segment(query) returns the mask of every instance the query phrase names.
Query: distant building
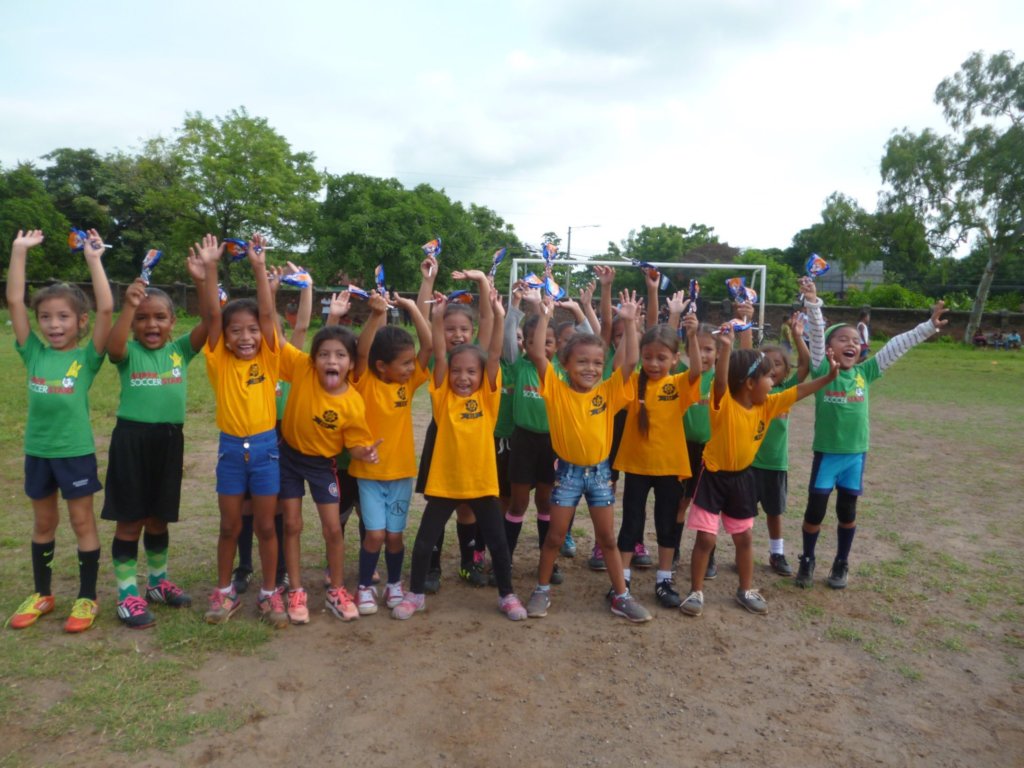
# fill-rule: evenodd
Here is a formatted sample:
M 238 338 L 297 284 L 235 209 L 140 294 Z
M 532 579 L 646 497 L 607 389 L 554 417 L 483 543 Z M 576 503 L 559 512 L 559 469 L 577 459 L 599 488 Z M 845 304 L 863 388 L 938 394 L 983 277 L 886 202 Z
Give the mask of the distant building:
M 832 262 L 829 271 L 815 280 L 819 291 L 829 292 L 840 295 L 851 288 L 862 290 L 880 285 L 884 282 L 884 264 L 882 260 L 875 260 L 863 265 L 852 274 L 844 274 L 842 265 L 837 262 Z

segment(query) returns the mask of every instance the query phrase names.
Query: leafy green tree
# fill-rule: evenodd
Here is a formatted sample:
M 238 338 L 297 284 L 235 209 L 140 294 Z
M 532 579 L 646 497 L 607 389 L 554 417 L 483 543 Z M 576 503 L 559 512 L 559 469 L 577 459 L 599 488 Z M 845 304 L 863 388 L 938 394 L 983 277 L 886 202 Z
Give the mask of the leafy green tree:
M 663 223 L 657 227 L 642 226 L 639 231 L 631 230 L 626 238 L 619 243 L 609 242 L 606 257 L 611 260 L 621 259 L 627 262 L 632 259 L 653 263 L 660 262 L 674 262 L 683 263 L 700 260 L 705 263 L 726 257 L 720 252 L 714 257 L 703 255 L 701 249 L 707 246 L 720 245 L 713 228 L 702 224 L 692 224 L 687 228 Z M 642 291 L 645 284 L 641 271 L 620 269 L 616 282 L 616 288 Z M 674 270 L 668 274 L 674 288 L 682 288 L 682 281 L 691 277 Z M 729 249 L 730 256 L 739 252 L 735 249 Z
M 910 205 L 925 219 L 932 244 L 945 253 L 950 253 L 969 240 L 986 253 L 986 262 L 978 286 L 963 341 L 969 342 L 979 324 L 999 263 L 1024 239 L 1024 63 L 1015 64 L 1012 52 L 1005 51 L 986 58 L 980 51 L 971 55 L 956 74 L 941 81 L 934 96 L 954 133 L 941 136 L 927 128 L 917 135 L 906 128 L 889 139 L 881 165 L 882 179 L 893 187 L 887 199 L 891 205 Z
M 82 254 L 72 254 L 66 242 L 70 223 L 57 208 L 32 166 L 22 164 L 12 169 L 0 171 L 0 232 L 8 245 L 13 240 L 19 230 L 42 229 L 46 237 L 40 251 L 33 248 L 26 266 L 26 276 L 28 280 L 41 280 L 53 278 L 70 281 L 87 279 L 89 274 Z
M 855 200 L 838 192 L 834 192 L 826 199 L 822 212 L 822 221 L 797 233 L 793 239 L 793 244 L 787 252 L 787 263 L 801 274 L 805 271 L 806 260 L 811 253 L 817 253 L 829 262 L 841 265 L 844 274 L 853 274 L 861 266 L 874 259 L 879 258 L 879 249 L 872 232 L 872 215 L 867 213 Z
M 742 251 L 739 261 L 746 264 L 764 264 L 767 268 L 767 287 L 762 293 L 761 300 L 770 303 L 790 303 L 798 293 L 797 284 L 798 275 L 783 259 L 783 252 L 778 249 L 761 249 L 751 248 Z

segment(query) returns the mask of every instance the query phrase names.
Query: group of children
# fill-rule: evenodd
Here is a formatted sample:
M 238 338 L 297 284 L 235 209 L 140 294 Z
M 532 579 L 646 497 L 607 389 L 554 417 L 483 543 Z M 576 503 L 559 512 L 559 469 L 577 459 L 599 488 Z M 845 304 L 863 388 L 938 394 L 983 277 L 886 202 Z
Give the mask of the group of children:
M 478 586 L 497 585 L 499 610 L 512 620 L 546 616 L 561 578 L 555 559 L 567 550 L 575 508 L 585 496 L 610 586 L 611 613 L 639 623 L 652 617 L 631 591 L 631 562 L 642 550 L 647 498 L 653 489 L 657 554 L 655 599 L 692 617 L 704 611 L 703 582 L 715 576 L 714 549 L 720 525 L 734 538 L 739 583 L 735 600 L 752 613 L 766 613 L 767 602 L 753 586 L 752 527 L 759 503 L 768 517 L 771 569 L 792 577 L 783 547 L 781 518 L 787 497 L 787 412 L 797 399 L 816 394 L 814 459 L 796 584 L 812 586 L 818 535 L 832 490 L 837 488 L 838 546 L 827 584 L 845 588 L 868 441 L 868 386 L 896 359 L 944 325 L 941 302 L 928 321 L 888 342 L 873 358 L 862 360 L 858 329 L 841 324 L 826 329 L 812 280 L 801 279 L 809 345 L 796 317 L 797 366 L 779 346 L 755 351 L 742 319 L 753 310 L 741 303 L 738 318 L 717 328 L 702 325 L 682 292 L 668 298 L 668 324 L 657 324 L 659 275 L 649 271 L 647 304 L 624 291 L 612 308 L 614 268 L 598 267 L 600 317 L 593 311 L 594 284 L 584 287 L 580 302 L 557 301 L 540 288 L 517 284 L 508 311 L 484 272 L 453 272 L 453 278 L 476 282 L 480 298 L 477 338 L 472 307 L 432 290 L 438 262 L 430 256 L 421 264 L 422 282 L 417 301 L 375 292 L 369 297 L 370 317 L 358 339 L 338 322 L 348 309 L 348 295 L 333 296 L 327 323 L 313 338 L 309 354 L 284 340 L 275 308 L 275 288 L 296 267 L 267 268 L 264 239 L 254 234 L 244 250 L 255 279 L 258 297 L 220 303 L 217 274 L 225 246 L 209 234 L 189 252 L 188 270 L 198 290 L 200 321 L 190 333 L 174 339 L 175 309 L 169 297 L 140 279 L 128 287 L 118 320 L 102 265 L 103 239 L 90 229 L 83 250 L 92 278 L 97 311 L 90 344 L 78 346 L 89 325 L 88 301 L 79 289 L 62 283 L 36 291 L 32 300 L 42 340 L 32 332 L 24 297 L 27 251 L 43 241 L 42 231 L 19 232 L 12 249 L 6 294 L 17 348 L 28 369 L 25 487 L 35 514 L 31 548 L 35 589 L 8 622 L 23 629 L 54 609 L 50 575 L 61 492 L 78 541 L 80 590 L 64 629 L 80 633 L 96 619 L 99 542 L 91 499 L 100 488 L 87 392 L 105 356 L 117 366 L 122 392 L 110 447 L 102 518 L 116 522 L 112 550 L 120 621 L 135 629 L 154 625 L 153 604 L 185 608 L 192 600 L 167 576 L 168 524 L 178 519 L 184 451 L 183 427 L 188 362 L 202 350 L 215 399 L 219 438 L 216 480 L 220 518 L 216 582 L 205 617 L 212 624 L 226 621 L 239 610 L 244 584 L 232 570 L 246 511 L 258 540 L 262 580 L 255 604 L 261 618 L 277 628 L 310 621 L 301 571 L 302 498 L 308 485 L 320 520 L 326 550 L 325 607 L 344 622 L 378 611 L 377 566 L 383 549 L 387 576 L 383 601 L 396 619 L 407 619 L 425 608 L 425 594 L 438 590 L 445 523 L 456 513 L 462 578 Z M 525 605 L 514 593 L 510 570 L 532 491 L 541 548 L 536 587 Z M 353 477 L 358 486 L 361 541 L 355 599 L 343 586 L 345 490 Z M 427 383 L 433 411 L 417 475 L 411 404 L 415 390 Z M 414 486 L 427 500 L 413 548 L 409 588 L 403 588 L 404 534 Z M 684 524 L 695 533 L 686 598 L 673 586 Z M 419 339 L 385 322 L 391 300 L 412 319 Z M 138 541 L 142 537 L 149 573 L 144 598 L 137 585 Z M 624 475 L 621 528 L 615 532 L 613 511 L 618 474 Z M 576 321 L 551 326 L 557 305 L 571 309 Z M 306 278 L 301 306 L 308 322 L 313 284 Z M 285 575 L 279 579 L 278 548 L 283 546 Z M 483 568 L 485 549 L 491 551 L 491 575 Z

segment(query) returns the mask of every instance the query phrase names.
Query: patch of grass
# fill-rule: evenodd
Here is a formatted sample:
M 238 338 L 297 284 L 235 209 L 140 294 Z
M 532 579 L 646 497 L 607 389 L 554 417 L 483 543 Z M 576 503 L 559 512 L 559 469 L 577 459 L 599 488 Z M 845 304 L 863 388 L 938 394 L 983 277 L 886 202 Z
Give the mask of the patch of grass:
M 968 648 L 961 638 L 954 636 L 944 638 L 941 642 L 942 647 L 950 651 L 959 652 L 965 651 Z
M 913 682 L 917 682 L 923 680 L 923 674 L 918 670 L 908 665 L 902 664 L 897 666 L 898 673 L 906 679 Z
M 826 631 L 826 637 L 831 640 L 841 641 L 855 643 L 863 643 L 863 636 L 856 628 L 843 624 L 837 622 L 830 625 Z

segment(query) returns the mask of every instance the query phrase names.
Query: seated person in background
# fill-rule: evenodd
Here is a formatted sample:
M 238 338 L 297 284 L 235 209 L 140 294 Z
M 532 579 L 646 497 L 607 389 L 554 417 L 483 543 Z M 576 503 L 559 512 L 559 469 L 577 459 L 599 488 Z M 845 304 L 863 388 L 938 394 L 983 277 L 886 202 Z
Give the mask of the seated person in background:
M 972 339 L 974 346 L 979 347 L 984 347 L 988 345 L 987 339 L 983 330 L 979 327 L 976 331 Z
M 1004 348 L 1005 344 L 1002 332 L 998 330 L 994 332 L 989 340 L 989 344 L 996 349 Z
M 1005 338 L 1006 349 L 1021 349 L 1022 344 L 1021 337 L 1018 331 L 1014 328 Z

